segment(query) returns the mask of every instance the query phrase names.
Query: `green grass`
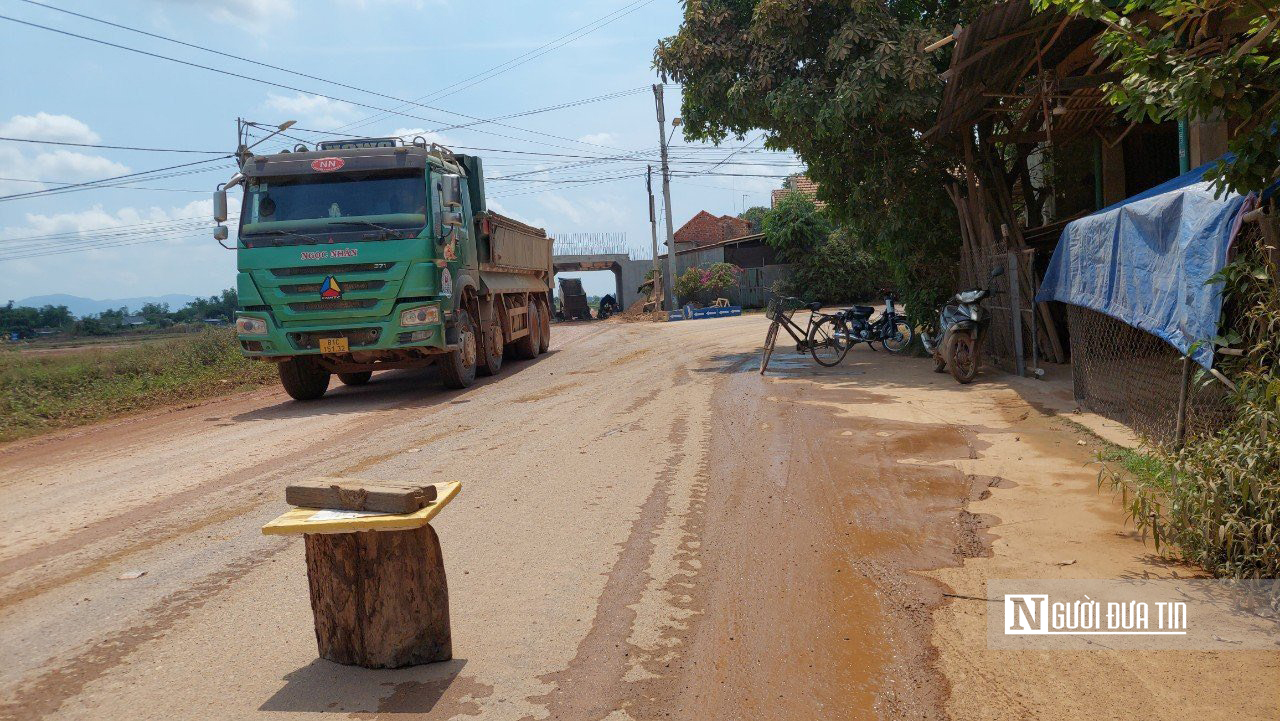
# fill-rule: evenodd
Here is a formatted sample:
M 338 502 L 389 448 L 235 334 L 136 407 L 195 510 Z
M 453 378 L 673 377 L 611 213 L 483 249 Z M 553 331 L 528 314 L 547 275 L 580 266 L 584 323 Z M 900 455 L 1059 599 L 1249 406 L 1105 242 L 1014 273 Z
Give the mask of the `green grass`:
M 274 367 L 242 358 L 233 331 L 226 329 L 210 329 L 203 332 L 121 348 L 85 349 L 56 354 L 24 353 L 0 350 L 0 441 L 7 441 L 163 406 L 208 398 L 275 380 Z

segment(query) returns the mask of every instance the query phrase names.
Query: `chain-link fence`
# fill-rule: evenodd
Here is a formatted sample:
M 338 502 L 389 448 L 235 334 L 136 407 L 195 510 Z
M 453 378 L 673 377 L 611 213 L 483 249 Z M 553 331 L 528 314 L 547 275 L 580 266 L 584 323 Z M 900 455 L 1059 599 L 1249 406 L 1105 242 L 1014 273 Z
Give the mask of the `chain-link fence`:
M 1124 424 L 1153 441 L 1168 444 L 1176 441 L 1179 421 L 1179 399 L 1186 388 L 1185 434 L 1206 435 L 1221 427 L 1231 413 L 1223 387 L 1217 383 L 1193 383 L 1198 366 L 1193 363 L 1185 369 L 1182 355 L 1165 341 L 1105 314 L 1078 306 L 1068 305 L 1075 398 L 1083 407 Z

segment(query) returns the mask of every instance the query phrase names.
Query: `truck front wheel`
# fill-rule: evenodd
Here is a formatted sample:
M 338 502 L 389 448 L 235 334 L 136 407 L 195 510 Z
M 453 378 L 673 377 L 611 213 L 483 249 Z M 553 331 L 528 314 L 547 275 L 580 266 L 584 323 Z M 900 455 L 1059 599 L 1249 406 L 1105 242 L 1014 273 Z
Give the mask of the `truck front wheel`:
M 322 368 L 312 359 L 303 357 L 291 359 L 278 364 L 278 372 L 282 385 L 288 394 L 295 400 L 304 401 L 318 399 L 324 395 L 327 390 L 330 380 L 330 373 Z
M 476 329 L 469 313 L 465 310 L 458 310 L 457 315 L 457 334 L 459 348 L 441 357 L 438 363 L 443 383 L 447 388 L 460 389 L 468 387 L 474 383 L 477 371 L 479 344 Z

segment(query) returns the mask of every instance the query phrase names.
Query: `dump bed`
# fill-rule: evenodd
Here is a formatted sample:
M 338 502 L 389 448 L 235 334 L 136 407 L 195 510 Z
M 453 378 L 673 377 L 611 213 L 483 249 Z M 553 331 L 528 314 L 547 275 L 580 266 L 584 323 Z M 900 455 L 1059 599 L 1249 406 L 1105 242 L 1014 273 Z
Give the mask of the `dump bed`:
M 481 270 L 548 274 L 543 279 L 549 279 L 551 273 L 553 240 L 548 238 L 544 229 L 533 227 L 491 211 L 485 213 L 477 219 L 482 241 L 480 251 Z

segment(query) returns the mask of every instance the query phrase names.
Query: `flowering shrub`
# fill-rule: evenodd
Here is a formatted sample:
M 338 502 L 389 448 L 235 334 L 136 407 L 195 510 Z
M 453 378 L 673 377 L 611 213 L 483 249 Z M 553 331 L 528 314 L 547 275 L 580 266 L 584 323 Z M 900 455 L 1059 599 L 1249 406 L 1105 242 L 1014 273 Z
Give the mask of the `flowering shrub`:
M 733 264 L 721 262 L 704 267 L 690 267 L 676 279 L 675 288 L 676 293 L 681 302 L 697 301 L 706 302 L 721 294 L 727 289 L 737 285 L 743 269 Z

